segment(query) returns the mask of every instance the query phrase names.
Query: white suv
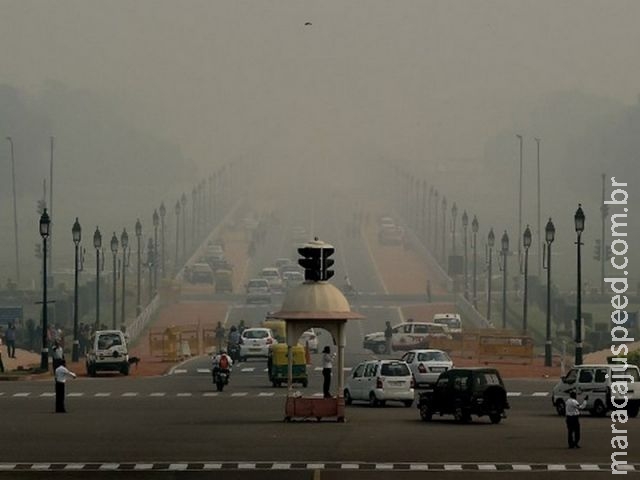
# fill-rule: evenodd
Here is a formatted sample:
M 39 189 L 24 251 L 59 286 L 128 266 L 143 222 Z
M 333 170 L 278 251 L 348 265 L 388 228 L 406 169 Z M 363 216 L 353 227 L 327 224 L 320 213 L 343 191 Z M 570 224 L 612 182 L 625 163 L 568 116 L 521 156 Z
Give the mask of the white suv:
M 243 361 L 250 357 L 268 357 L 270 347 L 274 344 L 278 343 L 273 334 L 271 329 L 267 328 L 247 328 L 242 332 L 240 339 L 240 360 Z
M 93 333 L 91 340 L 91 348 L 87 355 L 86 362 L 87 375 L 95 376 L 98 371 L 118 371 L 125 375 L 129 375 L 129 358 L 126 337 L 124 333 L 118 330 L 104 330 Z
M 406 362 L 398 360 L 375 360 L 361 363 L 354 369 L 346 384 L 344 391 L 345 404 L 350 405 L 353 401 L 360 400 L 369 402 L 370 406 L 384 406 L 387 401 L 398 401 L 403 403 L 405 407 L 411 407 L 414 400 L 414 379 Z

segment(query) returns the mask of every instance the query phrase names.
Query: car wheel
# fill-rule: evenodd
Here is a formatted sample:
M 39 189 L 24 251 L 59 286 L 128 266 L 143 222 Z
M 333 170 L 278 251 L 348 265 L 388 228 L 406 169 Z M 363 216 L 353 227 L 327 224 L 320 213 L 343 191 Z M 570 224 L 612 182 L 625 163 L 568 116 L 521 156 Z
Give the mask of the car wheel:
M 497 424 L 501 422 L 502 416 L 499 414 L 490 414 L 489 417 L 492 424 Z
M 602 401 L 598 400 L 597 399 L 592 410 L 591 411 L 592 415 L 596 416 L 601 417 L 605 416 L 607 410 L 605 406 Z
M 382 343 L 379 343 L 374 346 L 374 352 L 378 354 L 384 354 L 386 351 L 386 344 Z
M 130 369 L 128 364 L 125 364 L 121 369 L 121 373 L 126 376 L 130 375 L 129 374 Z
M 353 403 L 353 399 L 351 396 L 350 392 L 346 389 L 344 391 L 344 395 L 345 405 L 350 405 Z
M 369 396 L 369 406 L 372 407 L 377 407 L 378 405 L 378 400 L 376 397 L 374 392 L 371 392 Z
M 410 408 L 413 404 L 413 400 L 405 400 L 403 403 L 406 408 Z
M 432 413 L 427 404 L 425 403 L 421 403 L 419 407 L 420 416 L 423 421 L 431 421 L 432 419 Z
M 564 416 L 566 412 L 565 405 L 564 401 L 560 399 L 556 401 L 555 405 L 556 411 L 559 416 Z

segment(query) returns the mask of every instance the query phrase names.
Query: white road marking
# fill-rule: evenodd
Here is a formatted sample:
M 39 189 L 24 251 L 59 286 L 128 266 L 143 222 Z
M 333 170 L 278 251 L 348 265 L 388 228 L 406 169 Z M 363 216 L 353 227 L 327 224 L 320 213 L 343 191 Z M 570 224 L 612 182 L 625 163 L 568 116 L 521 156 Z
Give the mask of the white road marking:
M 494 471 L 498 469 L 497 468 L 496 465 L 492 464 L 479 464 L 478 467 L 479 470 L 490 470 Z
M 219 395 L 218 392 L 206 392 L 202 394 L 204 395 L 202 396 L 207 397 L 217 397 Z
M 392 470 L 393 468 L 393 464 L 385 463 L 376 463 L 375 465 L 375 469 L 378 470 Z
M 84 468 L 85 464 L 77 463 L 73 463 L 71 464 L 67 464 L 64 469 L 65 470 L 80 470 Z
M 520 396 L 523 394 L 520 392 L 507 392 L 507 396 L 509 397 L 513 397 Z
M 192 395 L 192 393 L 188 392 L 181 392 L 176 394 L 177 397 L 191 397 Z
M 111 396 L 111 393 L 109 392 L 99 392 L 94 394 L 95 397 L 107 397 Z
M 241 372 L 253 372 L 255 369 L 255 367 L 246 367 L 241 369 Z
M 72 392 L 67 394 L 67 397 L 80 397 L 84 395 L 84 393 L 80 392 Z
M 529 471 L 531 470 L 531 466 L 530 465 L 518 464 L 514 464 L 513 463 L 512 468 L 514 471 Z
M 256 465 L 255 463 L 239 463 L 238 465 L 238 469 L 255 469 Z
M 203 466 L 203 470 L 218 470 L 222 468 L 222 464 L 218 463 L 205 463 Z
M 445 464 L 444 467 L 445 470 L 449 470 L 453 471 L 454 470 L 462 470 L 462 465 L 458 464 Z
M 55 393 L 51 392 L 45 392 L 41 394 L 40 397 L 51 397 L 55 396 Z
M 555 464 L 551 464 L 549 465 L 548 466 L 548 470 L 551 471 L 564 471 L 566 470 L 566 466 L 565 465 Z
M 30 394 L 30 392 L 22 392 L 20 393 L 16 393 L 12 396 L 15 397 L 28 397 Z
M 549 395 L 549 392 L 535 392 L 531 394 L 531 396 L 536 397 L 545 397 Z
M 133 397 L 138 396 L 138 392 L 126 392 L 122 394 L 122 397 Z
M 306 468 L 308 469 L 315 470 L 319 470 L 324 469 L 324 464 L 320 463 L 308 463 Z
M 106 464 L 102 464 L 99 468 L 99 470 L 116 470 L 119 468 L 119 464 L 117 463 L 104 463 Z
M 142 463 L 144 464 L 137 464 L 134 466 L 134 470 L 150 470 L 153 468 L 154 464 L 148 464 Z
M 582 470 L 593 471 L 599 471 L 600 469 L 599 465 L 595 464 L 580 464 L 580 466 Z
M 211 370 L 207 368 L 198 368 L 197 371 L 197 373 L 203 373 L 207 374 L 211 373 Z
M 176 369 L 172 372 L 175 374 L 182 374 L 187 373 L 187 370 L 185 369 Z
M 237 397 L 246 396 L 249 394 L 246 392 L 235 392 L 237 393 L 232 393 L 231 397 Z
M 163 397 L 167 394 L 164 392 L 153 392 L 149 395 L 152 397 Z
M 272 392 L 261 392 L 257 395 L 260 397 L 274 396 L 274 393 Z
M 344 463 L 342 464 L 341 465 L 341 469 L 359 469 L 359 465 L 358 464 L 348 463 Z
M 177 463 L 175 464 L 170 464 L 168 468 L 168 470 L 175 471 L 186 471 L 188 468 L 188 464 L 184 463 Z
M 273 470 L 289 470 L 291 466 L 291 464 L 289 463 L 274 463 L 271 468 Z

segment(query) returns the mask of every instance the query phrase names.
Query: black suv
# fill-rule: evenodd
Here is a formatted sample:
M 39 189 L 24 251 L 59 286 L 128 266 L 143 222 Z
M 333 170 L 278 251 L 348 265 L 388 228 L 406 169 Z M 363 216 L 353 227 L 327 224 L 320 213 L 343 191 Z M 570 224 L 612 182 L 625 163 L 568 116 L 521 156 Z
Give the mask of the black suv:
M 453 414 L 457 421 L 465 423 L 471 421 L 471 415 L 483 416 L 487 415 L 494 424 L 499 423 L 502 418 L 506 418 L 505 411 L 509 406 L 503 382 L 498 371 L 492 368 L 453 368 L 441 374 L 433 388 L 420 393 L 417 405 L 422 420 L 429 422 L 434 414 Z

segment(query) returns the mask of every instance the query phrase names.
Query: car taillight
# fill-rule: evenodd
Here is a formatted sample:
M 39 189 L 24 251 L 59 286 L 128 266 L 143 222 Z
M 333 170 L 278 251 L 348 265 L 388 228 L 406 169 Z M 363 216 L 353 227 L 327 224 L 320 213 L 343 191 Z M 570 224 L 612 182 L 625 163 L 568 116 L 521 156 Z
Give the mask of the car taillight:
M 269 345 L 273 343 L 273 340 L 271 338 L 267 338 L 266 343 Z
M 427 370 L 424 365 L 425 364 L 420 363 L 418 367 L 418 371 L 421 373 L 426 373 L 427 371 Z
M 381 378 L 379 377 L 377 377 L 376 386 L 377 389 L 382 389 L 383 387 L 383 383 Z

